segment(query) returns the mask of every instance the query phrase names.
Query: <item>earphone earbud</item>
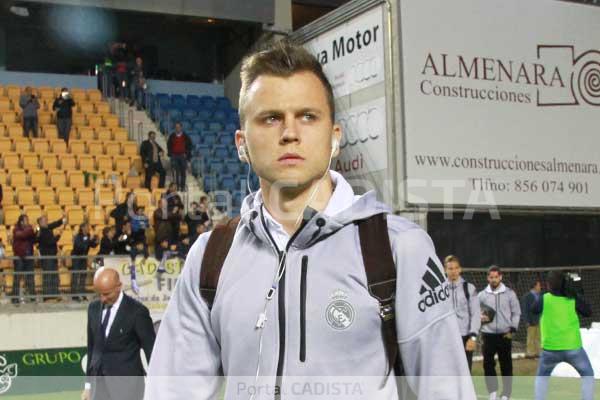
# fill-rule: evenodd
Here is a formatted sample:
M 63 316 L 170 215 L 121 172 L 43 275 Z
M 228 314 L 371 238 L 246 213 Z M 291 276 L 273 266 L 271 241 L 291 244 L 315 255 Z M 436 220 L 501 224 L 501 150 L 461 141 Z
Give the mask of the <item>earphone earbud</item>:
M 238 149 L 238 156 L 241 162 L 248 162 L 247 152 L 245 146 L 246 145 L 241 144 Z
M 337 138 L 333 136 L 331 144 L 332 149 L 331 153 L 332 157 L 339 148 L 339 143 Z

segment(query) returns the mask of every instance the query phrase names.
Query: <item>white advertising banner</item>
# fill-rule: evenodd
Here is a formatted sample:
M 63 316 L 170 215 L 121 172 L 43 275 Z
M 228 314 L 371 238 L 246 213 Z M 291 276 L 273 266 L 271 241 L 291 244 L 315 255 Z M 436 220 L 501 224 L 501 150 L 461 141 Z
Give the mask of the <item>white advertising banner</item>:
M 309 41 L 305 45 L 320 61 L 326 74 L 332 85 L 335 98 L 339 99 L 375 85 L 384 81 L 385 74 L 383 6 L 378 6 L 332 29 Z M 385 98 L 382 98 L 354 105 L 349 109 L 337 109 L 336 119 L 342 126 L 344 136 L 340 145 L 340 155 L 333 163 L 333 168 L 347 176 L 363 175 L 387 168 L 387 152 Z
M 600 8 L 550 0 L 486 2 L 478 0 L 401 0 L 400 5 L 403 55 L 407 196 L 408 202 L 415 204 L 473 205 L 552 208 L 571 207 L 600 207 L 600 19 Z

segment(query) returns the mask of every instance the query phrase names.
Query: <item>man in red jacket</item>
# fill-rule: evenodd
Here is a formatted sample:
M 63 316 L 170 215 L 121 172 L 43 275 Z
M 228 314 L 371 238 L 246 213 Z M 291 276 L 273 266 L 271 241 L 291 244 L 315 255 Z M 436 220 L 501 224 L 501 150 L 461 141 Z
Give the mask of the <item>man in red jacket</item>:
M 177 185 L 179 191 L 185 191 L 186 174 L 187 164 L 191 157 L 192 149 L 192 143 L 190 138 L 183 132 L 181 123 L 177 122 L 175 125 L 175 131 L 169 136 L 167 145 L 168 151 L 168 155 L 171 161 L 171 165 L 175 174 L 175 182 Z
M 19 301 L 19 290 L 21 278 L 25 276 L 25 282 L 28 295 L 35 296 L 35 290 L 33 270 L 34 264 L 31 258 L 33 255 L 33 247 L 36 236 L 32 226 L 30 226 L 27 215 L 20 215 L 13 231 L 13 251 L 15 256 L 20 258 L 15 259 L 14 264 L 15 275 L 13 280 L 12 297 L 11 302 L 16 305 Z

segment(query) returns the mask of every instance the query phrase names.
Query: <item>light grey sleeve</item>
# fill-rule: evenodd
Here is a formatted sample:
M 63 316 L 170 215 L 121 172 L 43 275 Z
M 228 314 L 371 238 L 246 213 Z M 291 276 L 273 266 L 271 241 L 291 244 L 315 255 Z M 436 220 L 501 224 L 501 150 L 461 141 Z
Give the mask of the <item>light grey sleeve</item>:
M 220 348 L 211 327 L 210 312 L 199 292 L 199 276 L 202 257 L 210 233 L 202 234 L 191 248 L 161 323 L 150 361 L 144 399 L 150 400 L 215 399 L 221 386 L 219 376 L 221 371 Z
M 391 240 L 397 271 L 396 312 L 396 322 L 400 352 L 409 385 L 419 400 L 475 400 L 476 396 L 468 368 L 459 329 L 458 322 L 449 299 L 448 283 L 443 277 L 443 269 L 436 255 L 432 242 L 427 233 L 420 229 L 412 229 L 396 234 L 392 233 Z M 433 275 L 436 281 L 442 280 L 431 295 L 438 298 L 427 303 L 423 300 L 430 294 L 431 289 L 423 279 L 427 273 L 429 283 Z
M 519 324 L 521 315 L 521 310 L 520 303 L 514 291 L 511 291 L 510 303 L 511 309 L 511 325 L 514 329 L 518 329 Z
M 481 327 L 481 312 L 480 303 L 476 289 L 474 285 L 469 284 L 470 296 L 469 304 L 471 312 L 470 326 L 469 333 L 473 333 L 478 334 Z

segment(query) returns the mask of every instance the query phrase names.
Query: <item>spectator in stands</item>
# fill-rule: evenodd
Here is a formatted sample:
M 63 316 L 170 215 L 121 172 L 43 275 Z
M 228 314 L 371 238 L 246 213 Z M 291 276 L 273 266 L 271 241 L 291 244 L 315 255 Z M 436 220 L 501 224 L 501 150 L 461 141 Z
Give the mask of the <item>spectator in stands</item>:
M 187 235 L 182 235 L 179 239 L 177 246 L 177 251 L 178 257 L 183 259 L 185 260 L 190 249 L 192 243 L 189 236 Z
M 136 57 L 134 66 L 131 71 L 131 84 L 130 95 L 131 99 L 130 106 L 136 105 L 137 110 L 141 110 L 145 106 L 144 101 L 145 97 L 146 83 L 146 77 L 145 75 L 143 61 L 141 57 Z
M 38 109 L 40 108 L 40 104 L 37 98 L 33 92 L 31 87 L 26 87 L 25 92 L 20 96 L 19 104 L 22 110 L 23 122 L 23 131 L 25 137 L 29 137 L 29 133 L 31 132 L 33 137 L 37 137 L 38 123 Z
M 174 226 L 179 223 L 180 217 L 178 213 L 175 213 L 169 210 L 166 197 L 162 197 L 160 201 L 160 206 L 155 211 L 153 215 L 153 225 L 155 233 L 155 257 L 160 260 L 162 257 L 162 253 L 164 249 L 161 245 L 162 242 L 166 241 L 167 245 L 173 241 L 174 234 L 173 229 Z
M 481 324 L 481 317 L 479 301 L 476 288 L 474 285 L 466 281 L 462 276 L 462 269 L 459 258 L 453 255 L 449 255 L 444 259 L 444 264 L 449 283 L 450 293 L 454 309 L 458 319 L 459 327 L 465 349 L 469 370 L 471 370 L 473 353 L 476 347 L 477 339 Z
M 144 259 L 148 258 L 148 249 L 146 241 L 146 231 L 149 227 L 149 221 L 148 217 L 144 213 L 144 208 L 139 206 L 136 210 L 136 215 L 132 217 L 131 222 L 132 233 L 133 241 L 132 251 L 131 253 L 132 261 L 135 261 L 136 256 L 141 253 L 145 254 L 144 255 Z
M 0 185 L 0 225 L 3 225 L 4 223 L 4 213 L 2 204 L 3 198 L 3 190 L 1 182 Z
M 186 176 L 187 162 L 191 159 L 192 143 L 188 135 L 183 132 L 181 123 L 177 122 L 175 125 L 175 131 L 169 136 L 167 145 L 168 153 L 175 176 L 175 182 L 179 191 L 185 191 Z
M 153 130 L 148 133 L 148 139 L 143 141 L 140 148 L 140 153 L 145 170 L 145 187 L 149 190 L 151 190 L 151 179 L 155 173 L 159 173 L 159 188 L 164 188 L 166 173 L 162 163 L 161 157 L 164 153 L 162 148 L 155 142 L 156 134 Z
M 52 109 L 56 112 L 56 121 L 59 137 L 64 139 L 68 144 L 72 121 L 72 110 L 75 105 L 75 103 L 67 87 L 63 87 L 59 96 L 54 101 Z
M 536 280 L 532 285 L 529 292 L 524 295 L 521 300 L 522 317 L 526 324 L 527 328 L 527 337 L 526 358 L 537 358 L 540 353 L 540 330 L 539 323 L 540 315 L 533 312 L 533 306 L 539 299 L 541 292 L 541 284 L 540 280 Z
M 130 220 L 130 216 L 135 213 L 133 212 L 137 207 L 137 203 L 134 192 L 132 190 L 126 194 L 125 201 L 117 205 L 110 213 L 110 217 L 114 218 L 115 220 L 116 235 L 121 236 L 124 224 Z
M 538 297 L 532 308 L 533 312 L 540 315 L 542 346 L 543 350 L 540 357 L 535 384 L 535 400 L 545 400 L 547 394 L 549 377 L 557 364 L 564 362 L 571 365 L 581 375 L 581 399 L 590 400 L 594 399 L 594 371 L 588 356 L 582 344 L 580 320 L 578 314 L 584 317 L 592 317 L 592 307 L 585 301 L 583 288 L 567 283 L 568 277 L 564 271 L 556 271 L 549 272 L 548 283 L 550 292 Z
M 207 229 L 210 219 L 207 212 L 200 209 L 200 205 L 196 202 L 192 202 L 190 208 L 185 216 L 184 220 L 188 227 L 188 234 L 193 235 L 196 231 L 197 225 L 202 225 Z
M 190 245 L 193 245 L 197 239 L 201 234 L 206 232 L 208 230 L 205 224 L 197 224 L 195 227 L 195 231 L 190 231 L 188 234 L 190 242 Z
M 482 326 L 481 330 L 483 343 L 482 350 L 484 361 L 485 380 L 490 399 L 497 399 L 498 381 L 495 366 L 495 356 L 498 355 L 503 383 L 503 389 L 500 400 L 508 400 L 512 392 L 512 378 L 513 374 L 512 355 L 512 336 L 517 330 L 519 324 L 521 312 L 518 299 L 514 291 L 502 283 L 502 272 L 499 267 L 493 266 L 488 269 L 488 286 L 478 294 L 482 313 Z
M 56 257 L 58 253 L 58 248 L 57 244 L 60 238 L 61 234 L 54 234 L 53 230 L 61 226 L 66 223 L 66 219 L 63 214 L 63 218 L 49 224 L 46 216 L 39 217 L 37 221 L 39 226 L 39 230 L 37 235 L 37 239 L 39 251 L 42 257 L 51 257 L 41 259 L 41 267 L 44 273 L 43 278 L 43 292 L 44 296 L 54 296 L 58 296 L 58 265 Z M 45 301 L 50 298 L 45 297 Z
M 25 282 L 28 295 L 35 296 L 34 274 L 33 276 L 34 267 L 34 263 L 31 258 L 33 255 L 33 248 L 36 237 L 33 227 L 29 224 L 28 217 L 24 214 L 19 216 L 17 223 L 13 230 L 13 252 L 15 256 L 14 265 L 15 275 L 13 280 L 12 297 L 11 302 L 15 304 L 19 302 L 19 291 L 21 278 L 24 277 Z
M 99 255 L 114 255 L 114 239 L 116 231 L 114 226 L 108 226 L 103 228 L 102 233 L 102 237 L 100 242 L 100 246 Z
M 130 220 L 129 220 L 123 224 L 121 234 L 119 234 L 115 243 L 114 252 L 119 255 L 129 255 L 134 242 L 133 234 Z
M 71 292 L 74 300 L 81 301 L 80 295 L 85 292 L 85 286 L 87 275 L 87 258 L 84 257 L 88 255 L 90 248 L 94 248 L 98 246 L 98 240 L 97 236 L 90 236 L 89 223 L 82 223 L 79 227 L 79 231 L 74 238 L 74 242 L 73 249 L 71 253 L 72 256 L 80 256 L 77 258 L 72 259 L 72 270 L 73 272 L 71 280 Z

